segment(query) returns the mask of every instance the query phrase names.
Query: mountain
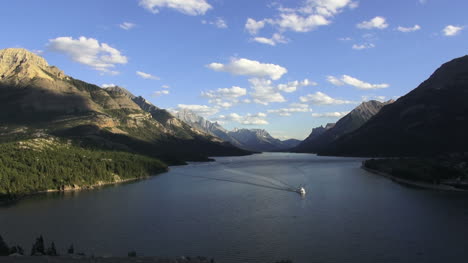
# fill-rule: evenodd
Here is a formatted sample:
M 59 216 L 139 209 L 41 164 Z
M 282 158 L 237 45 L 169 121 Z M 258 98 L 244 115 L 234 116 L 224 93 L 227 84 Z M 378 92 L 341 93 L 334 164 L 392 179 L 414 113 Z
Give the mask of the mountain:
M 293 139 L 289 139 L 281 141 L 282 143 L 281 150 L 288 150 L 298 146 L 302 141 L 301 140 Z
M 232 137 L 242 145 L 241 148 L 252 151 L 263 152 L 267 152 L 288 150 L 293 145 L 297 143 L 297 140 L 295 140 L 284 142 L 271 136 L 266 130 L 260 129 L 235 129 L 232 131 L 228 132 L 228 135 Z
M 280 151 L 289 149 L 297 146 L 301 141 L 293 139 L 283 141 L 273 138 L 266 130 L 246 129 L 236 129 L 233 131 L 228 131 L 216 122 L 211 122 L 193 112 L 193 111 L 187 109 L 183 109 L 175 113 L 175 116 L 195 129 L 217 137 L 224 141 L 229 142 L 235 146 L 243 149 L 256 152 L 273 151 Z
M 102 88 L 70 77 L 56 67 L 50 66 L 45 59 L 24 49 L 0 49 L 0 141 L 15 140 L 43 134 L 48 134 L 72 139 L 84 146 L 130 151 L 144 154 L 170 161 L 195 160 L 205 159 L 209 156 L 226 155 L 241 155 L 247 153 L 213 136 L 194 129 L 179 120 L 168 112 L 153 105 L 141 97 L 137 97 L 121 87 Z
M 334 155 L 375 156 L 403 156 L 434 155 L 457 152 L 467 152 L 468 146 L 468 89 L 468 55 L 451 61 L 443 65 L 438 69 L 425 81 L 415 89 L 395 102 L 385 107 L 361 127 L 355 131 L 342 137 L 336 141 L 326 150 L 319 154 Z
M 339 120 L 336 124 L 332 125 L 328 124 L 326 128 L 320 127 L 316 130 L 314 130 L 310 136 L 293 150 L 297 152 L 305 152 L 316 153 L 325 149 L 334 141 L 342 136 L 351 132 L 359 128 L 381 110 L 385 106 L 394 102 L 393 100 L 382 102 L 372 100 L 367 102 L 364 102 L 357 107 L 348 114 Z
M 229 135 L 227 130 L 220 125 L 216 122 L 211 122 L 193 112 L 193 111 L 186 109 L 182 109 L 176 113 L 175 112 L 175 116 L 181 120 L 189 125 L 196 130 L 198 130 L 219 138 L 224 141 L 229 142 L 237 147 L 242 147 L 243 145 L 234 138 Z
M 318 138 L 328 130 L 334 127 L 335 125 L 335 123 L 328 123 L 325 127 L 321 126 L 316 128 L 313 128 L 311 134 L 303 141 L 299 144 L 296 146 L 298 147 L 301 145 L 306 145 L 312 142 Z

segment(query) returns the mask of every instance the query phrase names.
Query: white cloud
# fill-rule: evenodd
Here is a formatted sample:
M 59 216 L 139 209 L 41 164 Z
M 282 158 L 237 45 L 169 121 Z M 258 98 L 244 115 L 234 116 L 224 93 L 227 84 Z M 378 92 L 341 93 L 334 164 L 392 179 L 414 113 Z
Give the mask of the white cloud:
M 343 86 L 346 84 L 343 82 L 339 79 L 333 76 L 327 76 L 327 81 L 332 84 L 336 86 Z
M 300 87 L 312 86 L 316 86 L 319 84 L 315 82 L 311 82 L 310 80 L 306 79 L 302 80 L 304 81 L 297 81 L 290 82 L 286 84 L 280 84 L 277 86 L 278 90 L 288 93 L 290 93 L 294 92 Z
M 416 24 L 415 26 L 411 27 L 404 27 L 400 26 L 396 29 L 399 31 L 404 33 L 408 33 L 417 31 L 421 29 L 421 26 L 420 26 Z
M 266 121 L 267 114 L 263 113 L 251 114 L 249 114 L 242 116 L 236 113 L 231 113 L 227 115 L 221 115 L 214 119 L 214 120 L 219 121 L 226 122 L 235 122 L 239 123 L 243 125 L 267 125 L 269 124 L 267 120 Z
M 102 84 L 101 87 L 104 88 L 110 88 L 115 87 L 118 85 L 112 84 Z
M 444 35 L 449 37 L 458 35 L 464 28 L 465 27 L 451 25 L 447 25 L 443 30 Z
M 368 21 L 364 21 L 364 22 L 358 24 L 357 27 L 361 29 L 384 29 L 388 27 L 389 26 L 384 17 L 382 17 L 378 16 Z
M 322 92 L 317 92 L 313 94 L 309 94 L 305 96 L 301 96 L 300 99 L 301 103 L 306 103 L 314 105 L 335 105 L 348 104 L 352 104 L 355 102 L 344 100 L 335 99 Z
M 284 44 L 289 42 L 289 40 L 287 39 L 282 35 L 278 33 L 276 33 L 271 37 L 273 38 L 257 37 L 253 38 L 252 40 L 259 43 L 268 45 L 275 46 L 279 43 L 280 43 Z
M 343 41 L 349 41 L 354 40 L 350 37 L 341 37 L 343 38 L 339 38 L 338 40 Z
M 233 106 L 238 103 L 239 103 L 239 98 L 244 96 L 248 94 L 246 89 L 235 86 L 234 86 L 230 88 L 221 88 L 217 90 L 213 90 L 204 92 L 202 92 L 202 96 L 208 98 L 209 98 L 209 103 L 215 104 L 221 107 L 225 108 L 229 108 Z
M 89 66 L 94 69 L 109 74 L 118 74 L 118 72 L 110 69 L 114 68 L 118 64 L 125 64 L 128 62 L 127 57 L 123 56 L 120 51 L 112 47 L 105 43 L 99 43 L 98 40 L 91 38 L 81 37 L 75 40 L 71 37 L 59 37 L 54 39 L 50 39 L 48 45 L 49 50 L 62 53 L 67 55 L 74 61 Z
M 297 13 L 281 13 L 279 19 L 275 20 L 271 20 L 271 23 L 278 26 L 281 30 L 285 31 L 288 30 L 298 32 L 308 32 L 317 28 L 318 27 L 327 25 L 331 23 L 327 18 L 321 15 L 315 15 L 303 16 Z
M 204 24 L 214 25 L 216 27 L 221 29 L 225 29 L 228 28 L 227 22 L 223 19 L 224 18 L 219 17 L 215 19 L 217 20 L 212 21 L 208 21 L 204 20 L 201 22 Z
M 289 108 L 285 108 L 275 109 L 268 110 L 268 113 L 272 113 L 277 114 L 280 116 L 287 117 L 285 116 L 290 116 L 294 113 L 312 112 L 312 109 L 310 109 L 309 105 L 305 104 L 295 103 L 293 104 L 291 104 Z
M 160 78 L 156 76 L 152 75 L 151 74 L 139 71 L 136 71 L 136 74 L 142 78 L 144 79 L 159 80 L 160 80 Z
M 264 79 L 252 78 L 254 79 L 249 79 L 250 84 L 253 91 L 249 93 L 254 102 L 258 104 L 267 105 L 270 103 L 279 103 L 287 101 L 280 92 L 272 85 L 272 81 Z
M 368 83 L 348 75 L 344 75 L 339 79 L 333 76 L 328 76 L 327 79 L 329 82 L 336 86 L 340 86 L 347 85 L 355 87 L 359 89 L 366 90 L 377 89 L 381 89 L 390 87 L 390 85 L 388 84 L 374 84 Z
M 152 93 L 152 97 L 158 97 L 163 95 L 167 95 L 170 94 L 169 90 L 162 90 L 160 91 L 156 91 Z
M 352 9 L 357 7 L 358 3 L 351 0 L 305 0 L 301 6 L 294 8 L 287 8 L 280 6 L 278 9 L 279 13 L 276 18 L 270 18 L 259 21 L 256 21 L 250 18 L 247 20 L 246 29 L 253 35 L 258 33 L 258 31 L 264 27 L 266 23 L 276 27 L 281 32 L 287 31 L 302 32 L 309 32 L 321 26 L 329 25 L 334 17 L 340 13 L 346 8 Z
M 151 12 L 155 14 L 158 13 L 160 8 L 169 8 L 174 9 L 184 14 L 194 16 L 199 15 L 203 15 L 209 10 L 213 7 L 205 0 L 140 0 L 138 4 Z
M 217 90 L 212 91 L 202 92 L 202 96 L 209 98 L 213 98 L 234 99 L 244 96 L 247 94 L 247 90 L 243 88 L 241 88 L 237 86 L 234 86 L 230 88 L 221 88 Z
M 136 25 L 136 24 L 129 22 L 123 22 L 123 23 L 119 25 L 119 27 L 125 30 L 129 30 L 135 27 Z
M 166 89 L 170 89 L 170 86 L 168 85 L 162 85 L 161 88 Z
M 274 80 L 280 79 L 283 75 L 287 73 L 287 69 L 278 65 L 261 63 L 257 61 L 256 61 L 243 58 L 239 59 L 232 59 L 229 64 L 213 63 L 206 66 L 214 71 L 223 72 L 228 72 L 235 75 L 239 75 L 259 77 L 268 77 Z
M 252 35 L 256 35 L 259 31 L 260 30 L 265 26 L 265 21 L 257 21 L 251 18 L 248 18 L 245 25 L 245 29 Z
M 375 48 L 375 45 L 371 43 L 365 43 L 363 44 L 355 44 L 351 47 L 355 50 L 362 50 L 366 49 Z
M 211 116 L 219 112 L 219 109 L 215 107 L 211 107 L 206 105 L 194 105 L 178 104 L 178 109 L 186 109 L 190 110 L 194 112 L 198 115 L 206 117 Z
M 384 96 L 366 95 L 368 96 L 362 96 L 361 98 L 363 102 L 370 101 L 370 100 L 374 100 L 382 102 L 384 102 L 388 99 Z
M 313 113 L 312 116 L 316 118 L 341 118 L 350 113 L 348 112 L 327 112 L 325 113 Z
M 45 52 L 43 50 L 33 49 L 35 50 L 31 50 L 34 54 L 41 55 Z
M 347 75 L 343 75 L 341 79 L 345 84 L 355 87 L 359 89 L 380 89 L 387 88 L 391 85 L 387 84 L 373 84 L 367 83 L 358 79 Z

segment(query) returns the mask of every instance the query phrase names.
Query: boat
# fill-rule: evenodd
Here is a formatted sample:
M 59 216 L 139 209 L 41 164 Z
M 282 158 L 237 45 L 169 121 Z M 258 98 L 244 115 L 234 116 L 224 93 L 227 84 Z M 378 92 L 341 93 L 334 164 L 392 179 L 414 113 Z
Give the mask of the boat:
M 297 188 L 296 192 L 303 196 L 304 195 L 306 195 L 306 191 L 304 187 L 302 186 L 301 186 Z

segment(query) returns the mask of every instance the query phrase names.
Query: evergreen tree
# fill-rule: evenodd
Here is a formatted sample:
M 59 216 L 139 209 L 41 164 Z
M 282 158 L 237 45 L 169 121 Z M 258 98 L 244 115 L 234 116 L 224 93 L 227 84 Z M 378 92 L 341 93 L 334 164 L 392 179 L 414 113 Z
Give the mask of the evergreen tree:
M 1 235 L 0 236 L 0 256 L 8 256 L 9 254 L 9 250 L 8 246 L 4 240 L 3 239 Z
M 17 254 L 24 255 L 24 251 L 22 247 L 18 245 L 16 246 L 15 246 L 11 248 L 10 249 L 10 254 Z
M 73 243 L 69 248 L 67 252 L 69 254 L 74 254 L 74 248 Z
M 42 235 L 38 238 L 37 238 L 35 243 L 33 244 L 31 254 L 32 256 L 37 255 L 45 255 L 45 251 L 44 242 Z
M 47 250 L 47 251 L 46 255 L 51 256 L 55 256 L 59 255 L 57 253 L 56 247 L 54 242 L 52 242 L 50 246 Z

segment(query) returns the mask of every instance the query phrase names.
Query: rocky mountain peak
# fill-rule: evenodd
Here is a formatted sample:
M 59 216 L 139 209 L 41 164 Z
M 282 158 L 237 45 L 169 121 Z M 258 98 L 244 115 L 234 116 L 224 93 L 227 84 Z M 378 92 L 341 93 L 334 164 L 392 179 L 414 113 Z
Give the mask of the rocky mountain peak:
M 364 118 L 368 119 L 376 114 L 380 111 L 382 107 L 388 104 L 393 103 L 393 100 L 388 101 L 386 102 L 382 102 L 374 100 L 369 100 L 371 101 L 364 102 L 357 107 L 351 113 L 358 114 Z
M 65 78 L 66 76 L 63 72 L 56 67 L 50 66 L 44 58 L 25 49 L 19 48 L 9 48 L 0 50 L 0 81 L 11 81 L 18 82 L 35 78 L 48 79 L 48 80 L 61 79 Z
M 137 97 L 131 93 L 131 92 L 124 88 L 119 86 L 112 86 L 110 87 L 104 88 L 106 91 L 114 93 L 120 95 L 125 96 L 131 99 L 133 99 Z

